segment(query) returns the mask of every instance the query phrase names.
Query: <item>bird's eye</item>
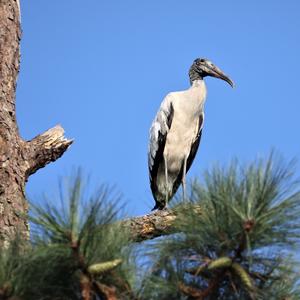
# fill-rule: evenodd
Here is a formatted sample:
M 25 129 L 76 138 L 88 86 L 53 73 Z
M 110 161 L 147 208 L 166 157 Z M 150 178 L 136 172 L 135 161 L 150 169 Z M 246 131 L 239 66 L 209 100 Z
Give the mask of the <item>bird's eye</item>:
M 200 62 L 205 62 L 205 59 L 200 59 Z

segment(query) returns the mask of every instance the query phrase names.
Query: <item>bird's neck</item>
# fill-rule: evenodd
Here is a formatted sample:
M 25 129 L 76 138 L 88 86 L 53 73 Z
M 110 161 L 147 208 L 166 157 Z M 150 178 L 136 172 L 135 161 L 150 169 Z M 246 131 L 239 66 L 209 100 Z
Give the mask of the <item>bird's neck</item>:
M 203 78 L 199 72 L 194 71 L 196 70 L 191 69 L 189 72 L 189 76 L 191 85 L 194 85 L 192 84 L 196 81 L 203 80 Z
M 191 88 L 194 88 L 203 87 L 203 85 L 205 85 L 204 81 L 202 80 L 204 79 L 198 79 L 191 82 Z
M 205 101 L 206 95 L 206 87 L 205 83 L 203 79 L 193 80 L 191 87 L 188 90 L 188 92 L 191 96 L 191 98 L 196 100 L 197 101 Z

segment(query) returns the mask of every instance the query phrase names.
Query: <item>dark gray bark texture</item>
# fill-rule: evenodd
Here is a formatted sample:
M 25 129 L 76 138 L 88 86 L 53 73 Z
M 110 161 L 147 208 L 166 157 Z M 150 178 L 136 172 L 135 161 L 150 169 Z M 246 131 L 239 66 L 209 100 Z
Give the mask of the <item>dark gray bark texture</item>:
M 67 149 L 71 145 L 72 141 L 64 138 L 64 131 L 59 125 L 51 129 L 29 141 L 25 141 L 20 137 L 16 120 L 15 102 L 16 82 L 19 70 L 20 60 L 20 55 L 19 48 L 21 35 L 20 20 L 19 0 L 0 0 L 0 246 L 5 246 L 18 233 L 25 237 L 29 237 L 29 230 L 27 219 L 28 204 L 25 198 L 25 184 L 29 176 L 47 164 L 59 158 Z

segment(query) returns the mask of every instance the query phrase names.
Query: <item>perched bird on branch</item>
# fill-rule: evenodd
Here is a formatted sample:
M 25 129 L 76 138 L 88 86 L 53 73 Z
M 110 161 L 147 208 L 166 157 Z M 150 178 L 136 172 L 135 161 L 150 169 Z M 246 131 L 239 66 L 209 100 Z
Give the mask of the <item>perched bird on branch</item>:
M 189 75 L 191 86 L 188 90 L 172 92 L 165 97 L 154 120 L 150 129 L 150 137 L 148 153 L 148 162 L 150 182 L 152 193 L 156 203 L 154 209 L 163 209 L 167 204 L 176 192 L 182 182 L 183 198 L 185 198 L 186 182 L 186 175 L 194 159 L 199 146 L 204 120 L 204 105 L 206 98 L 206 87 L 203 78 L 207 76 L 215 77 L 227 81 L 233 88 L 234 82 L 227 76 L 216 66 L 208 60 L 203 58 L 198 58 L 193 63 L 189 71 Z

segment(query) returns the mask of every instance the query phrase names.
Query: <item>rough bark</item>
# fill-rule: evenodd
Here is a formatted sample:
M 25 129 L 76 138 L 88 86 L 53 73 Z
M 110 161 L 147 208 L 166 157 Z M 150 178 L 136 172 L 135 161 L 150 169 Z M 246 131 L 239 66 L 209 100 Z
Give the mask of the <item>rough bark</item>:
M 159 210 L 149 214 L 143 216 L 135 217 L 122 221 L 122 225 L 127 228 L 131 231 L 132 240 L 138 242 L 155 238 L 160 236 L 165 235 L 172 233 L 172 226 L 176 218 L 176 214 L 170 210 L 165 209 L 163 210 Z
M 158 210 L 146 215 L 142 216 L 135 217 L 121 221 L 122 225 L 130 230 L 132 239 L 133 241 L 138 242 L 153 239 L 160 236 L 176 233 L 178 229 L 174 224 L 177 219 L 178 222 L 178 212 L 180 212 L 180 215 L 188 215 L 191 209 L 196 213 L 200 215 L 203 214 L 203 210 L 201 206 L 195 204 L 191 205 L 189 204 L 181 203 L 171 209 Z
M 25 198 L 24 190 L 26 181 L 30 175 L 50 162 L 59 158 L 73 142 L 64 138 L 62 128 L 57 126 L 38 136 L 30 141 L 25 141 L 20 137 L 16 120 L 15 102 L 16 82 L 19 70 L 19 47 L 21 35 L 19 1 L 17 0 L 0 0 L 0 245 L 6 245 L 15 235 L 17 231 L 23 236 L 28 236 L 29 232 L 27 221 L 27 215 L 28 205 Z

